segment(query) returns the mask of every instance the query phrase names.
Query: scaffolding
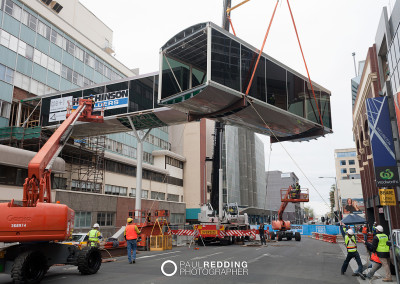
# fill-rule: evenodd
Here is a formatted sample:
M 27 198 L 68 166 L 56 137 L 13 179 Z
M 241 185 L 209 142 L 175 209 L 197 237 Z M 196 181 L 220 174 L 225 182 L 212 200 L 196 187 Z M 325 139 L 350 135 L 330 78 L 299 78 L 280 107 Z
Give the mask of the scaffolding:
M 103 193 L 103 185 L 105 170 L 105 159 L 104 157 L 106 136 L 96 136 L 77 140 L 74 140 L 74 145 L 68 145 L 66 152 L 64 149 L 61 157 L 68 163 L 69 169 L 68 167 L 67 189 L 74 191 L 78 191 L 98 193 Z
M 52 189 L 58 189 L 98 193 L 104 193 L 103 189 L 105 170 L 105 157 L 104 159 L 106 136 L 97 136 L 79 139 L 70 139 L 65 146 L 59 156 L 64 159 L 67 164 L 66 169 L 66 173 L 62 174 L 54 174 L 52 180 Z M 0 128 L 0 144 L 32 151 L 38 152 L 53 133 L 53 131 L 39 126 L 35 127 L 8 127 Z

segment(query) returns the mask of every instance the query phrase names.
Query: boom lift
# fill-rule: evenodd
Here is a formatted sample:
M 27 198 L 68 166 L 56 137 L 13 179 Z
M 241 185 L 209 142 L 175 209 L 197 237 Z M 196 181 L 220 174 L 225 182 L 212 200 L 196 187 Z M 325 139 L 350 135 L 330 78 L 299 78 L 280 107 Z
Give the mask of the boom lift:
M 294 233 L 290 230 L 291 226 L 290 221 L 283 221 L 283 214 L 289 202 L 295 203 L 304 202 L 309 202 L 309 189 L 301 189 L 299 193 L 297 194 L 292 186 L 287 189 L 281 189 L 280 193 L 281 195 L 281 205 L 278 212 L 278 220 L 272 221 L 272 230 L 279 230 L 276 234 L 278 241 L 281 241 L 284 237 L 289 241 L 294 237 L 296 241 L 301 241 L 301 236 L 299 232 Z M 271 239 L 275 239 L 275 232 L 271 234 Z
M 68 109 L 67 118 L 59 127 L 30 162 L 28 166 L 28 176 L 25 180 L 23 187 L 22 207 L 13 201 L 6 203 L 0 203 L 0 242 L 8 243 L 19 242 L 15 245 L 10 245 L 0 250 L 0 272 L 10 273 L 15 283 L 39 283 L 51 265 L 56 264 L 68 264 L 77 265 L 79 271 L 83 274 L 95 274 L 101 266 L 101 253 L 96 247 L 89 247 L 82 250 L 74 246 L 60 243 L 72 235 L 74 223 L 74 211 L 64 204 L 52 203 L 51 192 L 51 169 L 54 161 L 71 135 L 74 125 L 77 120 L 91 122 L 103 122 L 103 114 L 99 115 L 92 114 L 94 103 L 91 99 L 80 99 L 74 109 Z

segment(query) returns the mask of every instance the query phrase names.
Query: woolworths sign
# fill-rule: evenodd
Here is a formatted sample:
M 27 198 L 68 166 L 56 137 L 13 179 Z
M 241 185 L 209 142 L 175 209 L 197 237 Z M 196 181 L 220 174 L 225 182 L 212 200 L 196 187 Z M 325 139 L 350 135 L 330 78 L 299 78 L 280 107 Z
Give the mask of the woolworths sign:
M 400 184 L 393 142 L 393 137 L 390 120 L 387 99 L 386 97 L 370 98 L 366 100 L 367 113 L 368 117 L 369 132 L 375 169 L 376 185 L 379 187 L 392 187 Z

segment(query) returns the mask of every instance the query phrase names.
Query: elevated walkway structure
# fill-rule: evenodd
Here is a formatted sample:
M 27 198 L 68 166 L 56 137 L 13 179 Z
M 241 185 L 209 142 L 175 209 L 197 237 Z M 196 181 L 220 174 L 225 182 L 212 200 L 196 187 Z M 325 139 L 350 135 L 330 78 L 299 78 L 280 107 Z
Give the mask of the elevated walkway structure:
M 160 104 L 188 113 L 189 120 L 196 120 L 200 118 L 209 118 L 232 124 L 246 127 L 256 132 L 273 136 L 272 141 L 278 140 L 283 141 L 287 140 L 300 141 L 318 137 L 332 132 L 330 108 L 330 91 L 313 82 L 316 98 L 323 122 L 321 123 L 310 85 L 306 77 L 302 75 L 263 53 L 260 61 L 247 99 L 244 98 L 258 55 L 259 50 L 214 24 L 209 22 L 196 25 L 182 31 L 172 38 L 160 50 L 160 75 L 159 94 Z
M 330 92 L 318 84 L 313 84 L 322 118 L 321 122 L 307 78 L 263 53 L 256 72 L 249 94 L 245 98 L 244 91 L 248 85 L 258 54 L 258 50 L 212 23 L 208 22 L 193 26 L 177 34 L 162 47 L 160 53 L 160 72 L 128 78 L 68 91 L 60 92 L 47 96 L 32 98 L 27 100 L 40 100 L 40 126 L 51 128 L 61 123 L 65 118 L 68 104 L 72 99 L 92 97 L 96 104 L 94 110 L 104 107 L 104 123 L 98 128 L 87 122 L 78 122 L 74 129 L 73 137 L 84 137 L 131 131 L 130 118 L 136 130 L 153 128 L 183 123 L 204 118 L 208 118 L 239 126 L 246 127 L 255 132 L 270 135 L 272 141 L 303 141 L 319 137 L 332 132 L 330 108 Z

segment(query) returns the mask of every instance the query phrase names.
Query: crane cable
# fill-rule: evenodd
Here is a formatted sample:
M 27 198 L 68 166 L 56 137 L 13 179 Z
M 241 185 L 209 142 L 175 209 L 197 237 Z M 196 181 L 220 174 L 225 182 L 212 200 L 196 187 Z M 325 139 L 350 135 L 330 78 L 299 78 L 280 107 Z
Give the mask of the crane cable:
M 324 203 L 325 203 L 329 209 L 330 207 L 328 204 L 313 184 L 301 168 L 283 145 L 275 134 L 269 126 L 258 112 L 254 106 L 252 102 L 247 96 L 251 87 L 254 76 L 267 38 L 269 34 L 270 28 L 275 15 L 276 10 L 279 0 L 277 0 L 272 16 L 270 20 L 268 28 L 261 48 L 249 83 L 245 94 L 244 99 L 247 100 L 269 130 L 291 159 L 296 166 L 321 198 Z M 292 11 L 288 0 L 287 2 L 292 20 L 299 45 L 309 80 L 318 112 L 321 124 L 323 127 L 323 123 L 321 115 L 311 80 L 305 58 L 300 41 Z M 340 219 L 335 212 L 334 214 L 338 219 Z M 231 23 L 230 17 L 228 18 Z
M 297 29 L 293 15 L 289 2 L 289 0 L 287 0 L 287 2 L 289 10 L 293 24 L 296 35 L 299 45 L 302 56 L 305 66 L 311 88 L 314 98 L 315 103 L 317 108 L 321 124 L 323 127 L 323 122 L 321 114 L 316 98 L 312 82 L 310 76 L 309 72 L 305 58 L 300 41 Z
M 268 129 L 284 150 L 293 162 L 295 165 L 300 171 L 320 197 L 325 204 L 330 208 L 329 204 L 326 201 L 319 192 L 314 185 L 295 160 L 282 143 L 278 138 L 273 131 L 265 121 L 254 106 L 251 100 L 246 96 L 243 97 L 250 103 L 250 104 L 256 113 L 260 118 Z M 340 221 L 340 219 L 336 213 L 333 214 L 339 219 Z

